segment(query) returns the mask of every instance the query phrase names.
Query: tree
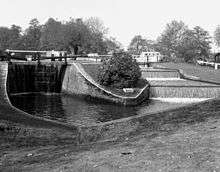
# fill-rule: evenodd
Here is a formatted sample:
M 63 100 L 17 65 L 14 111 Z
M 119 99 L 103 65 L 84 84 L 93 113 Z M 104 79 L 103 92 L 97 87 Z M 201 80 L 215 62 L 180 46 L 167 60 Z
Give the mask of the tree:
M 105 28 L 101 21 L 97 18 L 91 18 L 85 21 L 81 19 L 72 19 L 65 24 L 65 41 L 67 46 L 70 50 L 73 49 L 79 49 L 79 53 L 98 53 L 102 54 L 107 52 L 107 49 L 105 39 Z
M 47 22 L 42 27 L 42 29 L 40 41 L 40 48 L 46 50 L 61 50 L 65 49 L 64 36 L 64 32 L 62 23 L 59 21 L 54 20 L 56 19 L 50 18 L 49 18 Z
M 188 29 L 186 25 L 181 21 L 179 22 L 174 20 L 174 21 L 170 22 L 172 23 L 167 24 L 165 30 L 158 39 L 158 44 L 160 48 L 160 52 L 167 57 L 174 58 L 179 58 L 178 55 L 178 49 L 177 51 L 178 44 L 182 38 L 184 32 Z
M 26 30 L 25 35 L 23 37 L 23 41 L 25 48 L 25 49 L 30 50 L 39 50 L 40 48 L 41 31 L 41 25 L 40 25 L 38 20 L 35 18 L 31 20 L 29 24 L 30 25 Z
M 210 47 L 211 41 L 211 37 L 207 31 L 206 31 L 202 28 L 198 26 L 197 26 L 192 30 L 194 37 L 195 41 L 194 45 L 196 45 L 195 52 L 195 57 L 198 57 L 209 58 L 211 46 Z
M 9 48 L 12 49 L 21 49 L 23 48 L 21 43 L 22 39 L 22 31 L 21 27 L 16 25 L 12 25 L 10 29 L 10 33 L 9 44 Z
M 21 49 L 22 47 L 22 42 L 21 42 L 22 40 L 21 27 L 16 25 L 12 25 L 10 28 L 4 27 L 0 27 L 0 50 L 11 49 Z
M 108 30 L 104 25 L 103 20 L 102 22 L 99 18 L 95 17 L 91 17 L 85 21 L 85 25 L 89 27 L 88 28 L 92 31 L 90 32 L 100 34 L 104 36 L 106 33 L 107 35 Z
M 66 23 L 65 24 L 63 27 L 64 27 L 64 44 L 65 48 L 69 50 L 70 51 L 74 51 L 75 54 L 84 52 L 85 49 L 84 48 L 85 44 L 87 44 L 89 43 L 85 41 L 90 39 L 88 39 L 89 32 L 88 34 L 89 30 L 88 29 L 83 22 L 82 19 L 72 19 Z
M 167 26 L 165 30 L 159 38 L 158 41 L 158 45 L 159 51 L 169 59 L 171 59 L 177 61 L 193 62 L 195 59 L 200 58 L 207 58 L 209 57 L 210 47 L 210 37 L 207 31 L 198 26 L 197 26 L 191 30 L 182 22 L 173 21 L 169 24 L 167 24 Z
M 71 18 L 69 21 L 61 22 L 49 17 L 48 21 L 44 25 L 40 25 L 38 20 L 35 18 L 30 21 L 29 26 L 23 34 L 21 27 L 14 25 L 11 26 L 11 28 L 4 27 L 0 27 L 0 50 L 4 50 L 9 48 L 14 49 L 39 50 L 65 50 L 77 53 L 90 53 L 94 52 L 99 53 L 107 53 L 108 49 L 114 44 L 113 40 L 108 40 L 105 36 L 107 30 L 101 20 L 97 18 L 90 18 L 84 21 L 80 18 L 75 19 Z
M 145 39 L 144 37 L 143 39 L 141 35 L 137 35 L 131 40 L 131 44 L 130 42 L 128 50 L 131 54 L 139 54 L 144 51 L 149 51 L 154 50 L 154 41 Z
M 137 83 L 141 76 L 141 72 L 138 64 L 129 54 L 125 53 L 115 53 L 112 58 L 109 59 L 104 61 L 100 69 L 99 75 L 98 76 L 98 80 L 101 85 L 117 88 L 122 88 L 135 87 Z
M 99 18 L 95 17 L 91 17 L 85 21 L 85 25 L 88 27 L 90 34 L 90 38 L 89 45 L 88 43 L 86 49 L 90 51 L 90 52 L 94 52 L 102 54 L 103 53 L 107 53 L 106 47 L 105 44 L 105 35 L 107 34 L 108 30 L 104 25 L 102 21 Z
M 9 42 L 11 34 L 10 29 L 6 27 L 0 27 L 0 50 L 2 50 L 2 51 L 9 48 L 10 46 L 10 42 Z
M 118 42 L 115 38 L 111 37 L 109 38 L 107 38 L 105 39 L 106 49 L 107 52 L 112 52 L 112 53 L 116 52 L 120 50 L 122 46 L 120 43 L 121 42 Z
M 216 45 L 220 47 L 220 25 L 218 25 L 214 32 L 214 38 Z

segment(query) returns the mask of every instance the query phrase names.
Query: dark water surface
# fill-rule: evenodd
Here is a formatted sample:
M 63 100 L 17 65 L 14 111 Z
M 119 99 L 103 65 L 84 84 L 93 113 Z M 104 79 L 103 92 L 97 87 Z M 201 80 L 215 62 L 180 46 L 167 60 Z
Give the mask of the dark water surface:
M 96 123 L 105 122 L 126 117 L 137 115 L 146 114 L 159 111 L 177 107 L 184 106 L 184 104 L 176 103 L 172 103 L 157 101 L 148 101 L 138 106 L 134 107 L 130 107 L 118 106 L 113 104 L 105 103 L 100 102 L 100 103 L 90 101 L 86 101 L 82 99 L 77 98 L 59 94 L 47 94 L 32 93 L 26 94 L 14 95 L 10 97 L 11 103 L 16 107 L 30 114 L 55 120 L 60 121 L 71 124 L 80 124 L 87 125 Z

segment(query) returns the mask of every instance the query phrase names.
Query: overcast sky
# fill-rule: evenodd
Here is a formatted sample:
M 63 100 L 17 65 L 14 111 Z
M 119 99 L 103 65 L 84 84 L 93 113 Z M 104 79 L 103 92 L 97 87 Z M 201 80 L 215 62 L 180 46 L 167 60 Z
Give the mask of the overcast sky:
M 166 24 L 175 19 L 177 20 L 181 20 L 190 27 L 198 25 L 209 31 L 212 36 L 215 27 L 220 24 L 220 0 L 146 0 L 0 0 L 1 9 L 0 10 L 0 26 L 9 26 L 13 24 L 19 25 L 23 28 L 27 27 L 30 20 L 37 17 L 41 24 L 45 23 L 49 17 L 52 17 L 59 20 L 68 20 L 70 17 L 75 18 L 99 17 L 103 21 L 105 26 L 109 28 L 109 35 L 113 36 L 125 46 L 127 46 L 133 37 L 138 34 L 150 39 L 156 39 L 164 29 Z

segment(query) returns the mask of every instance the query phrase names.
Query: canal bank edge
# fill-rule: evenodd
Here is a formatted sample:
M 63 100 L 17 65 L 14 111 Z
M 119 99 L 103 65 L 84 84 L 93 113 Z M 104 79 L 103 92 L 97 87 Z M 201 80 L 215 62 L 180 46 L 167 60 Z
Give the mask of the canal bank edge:
M 88 126 L 80 126 L 79 129 L 78 139 L 79 143 L 84 143 L 82 144 L 100 141 L 115 141 L 119 139 L 129 139 L 128 137 L 139 133 L 142 131 L 150 133 L 152 129 L 164 130 L 160 128 L 167 124 L 173 120 L 180 121 L 184 119 L 189 119 L 193 117 L 200 116 L 202 121 L 203 115 L 205 119 L 205 112 L 211 109 L 210 107 L 214 108 L 216 102 L 220 101 L 219 97 L 217 99 L 211 99 L 198 103 L 198 102 L 185 105 L 186 106 L 178 107 L 168 110 L 162 110 L 154 113 L 132 116 L 124 118 L 111 121 Z M 198 114 L 197 110 L 198 111 L 202 111 L 203 113 Z M 189 124 L 194 122 L 189 120 Z M 214 114 L 217 115 L 219 114 Z
M 136 96 L 134 96 L 128 97 L 115 94 L 107 90 L 99 84 L 92 79 L 85 71 L 81 65 L 81 64 L 73 62 L 67 66 L 62 85 L 62 92 L 69 95 L 73 95 L 82 96 L 88 98 L 92 98 L 99 99 L 118 104 L 127 105 L 137 105 L 143 102 L 144 100 L 149 99 L 149 88 L 150 86 L 148 84 L 140 90 Z

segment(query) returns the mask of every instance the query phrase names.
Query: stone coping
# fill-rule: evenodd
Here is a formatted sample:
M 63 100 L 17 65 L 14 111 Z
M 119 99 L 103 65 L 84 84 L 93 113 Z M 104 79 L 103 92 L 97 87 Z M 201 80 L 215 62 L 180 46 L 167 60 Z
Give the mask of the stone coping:
M 169 77 L 171 78 L 144 78 L 148 81 L 181 81 L 185 79 L 177 78 L 172 77 L 174 78 Z

